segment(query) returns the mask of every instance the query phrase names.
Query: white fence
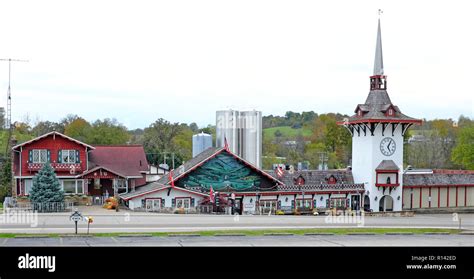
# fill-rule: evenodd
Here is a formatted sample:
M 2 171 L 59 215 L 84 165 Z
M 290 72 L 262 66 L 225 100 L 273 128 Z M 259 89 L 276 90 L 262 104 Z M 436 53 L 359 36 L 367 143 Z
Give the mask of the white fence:
M 47 202 L 43 203 L 25 202 L 18 202 L 12 198 L 6 198 L 3 204 L 5 208 L 23 210 L 28 210 L 40 212 L 69 212 L 73 210 L 74 204 L 73 202 Z

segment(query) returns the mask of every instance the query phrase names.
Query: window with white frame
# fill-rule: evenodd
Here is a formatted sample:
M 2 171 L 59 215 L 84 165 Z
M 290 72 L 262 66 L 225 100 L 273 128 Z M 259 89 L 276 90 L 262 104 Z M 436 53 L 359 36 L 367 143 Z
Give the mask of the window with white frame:
M 45 149 L 35 149 L 33 150 L 32 151 L 32 163 L 46 163 L 47 161 L 47 150 Z
M 161 203 L 161 199 L 159 198 L 155 198 L 157 199 L 146 199 L 146 211 L 155 211 L 159 210 L 162 206 Z
M 311 207 L 312 199 L 310 198 L 304 200 L 304 207 L 307 208 Z M 303 207 L 303 200 L 301 199 L 296 201 L 297 207 Z
M 176 198 L 176 207 L 179 208 L 189 209 L 190 207 L 190 198 Z
M 31 179 L 26 179 L 28 180 L 24 180 L 24 195 L 29 195 L 31 190 L 33 186 L 33 180 Z
M 333 198 L 330 200 L 330 204 L 331 208 L 345 208 L 346 206 L 346 199 L 344 198 Z
M 83 194 L 84 192 L 84 185 L 83 180 L 62 180 L 62 187 L 65 194 Z
M 76 150 L 61 150 L 61 162 L 64 163 L 69 164 L 76 163 Z
M 264 208 L 276 208 L 277 204 L 277 201 L 271 200 L 260 200 L 259 203 L 260 206 Z

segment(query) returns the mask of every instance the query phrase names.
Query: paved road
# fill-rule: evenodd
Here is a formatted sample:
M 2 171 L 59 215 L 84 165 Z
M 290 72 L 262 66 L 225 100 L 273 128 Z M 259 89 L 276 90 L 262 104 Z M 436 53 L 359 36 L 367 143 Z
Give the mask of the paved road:
M 328 220 L 325 216 L 244 216 L 186 215 L 138 213 L 128 211 L 114 212 L 109 211 L 105 214 L 101 212 L 93 212 L 85 216 L 93 216 L 94 222 L 90 228 L 90 233 L 111 232 L 168 232 L 210 230 L 247 229 L 266 229 L 273 228 L 277 229 L 298 228 L 324 228 L 347 227 L 358 227 L 357 220 L 337 219 Z M 396 228 L 400 227 L 425 228 L 459 228 L 459 222 L 454 220 L 452 214 L 419 214 L 413 217 L 384 217 L 366 216 L 363 220 L 363 227 L 385 227 Z M 37 227 L 30 224 L 16 224 L 0 220 L 0 233 L 73 233 L 73 223 L 69 219 L 69 212 L 60 214 L 38 214 Z M 462 221 L 462 228 L 466 230 L 474 230 L 474 214 L 458 214 Z M 85 233 L 87 225 L 82 221 L 79 225 L 79 232 Z
M 316 235 L 312 236 L 300 235 L 278 236 L 190 236 L 168 237 L 71 237 L 49 238 L 8 238 L 0 239 L 0 246 L 21 246 L 25 247 L 40 246 L 177 246 L 175 247 L 184 246 L 469 246 L 474 247 L 474 235 L 414 235 Z

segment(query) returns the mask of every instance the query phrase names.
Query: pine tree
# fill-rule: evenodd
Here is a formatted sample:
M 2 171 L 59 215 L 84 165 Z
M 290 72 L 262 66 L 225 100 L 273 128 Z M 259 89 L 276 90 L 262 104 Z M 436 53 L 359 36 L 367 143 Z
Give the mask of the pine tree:
M 33 179 L 33 186 L 30 192 L 30 198 L 31 202 L 36 203 L 43 203 L 64 202 L 64 193 L 61 187 L 60 182 L 55 175 L 54 170 L 49 163 L 46 163 L 41 170 L 37 173 Z

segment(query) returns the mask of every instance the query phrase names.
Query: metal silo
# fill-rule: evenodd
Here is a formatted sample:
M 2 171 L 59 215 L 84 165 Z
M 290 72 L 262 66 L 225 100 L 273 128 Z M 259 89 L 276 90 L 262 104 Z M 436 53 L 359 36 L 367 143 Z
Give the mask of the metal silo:
M 224 147 L 224 138 L 226 138 L 230 151 L 251 163 L 258 168 L 261 168 L 262 164 L 261 160 L 262 154 L 262 113 L 259 111 L 246 111 L 222 110 L 216 112 L 216 147 Z
M 212 136 L 208 134 L 202 132 L 199 134 L 193 135 L 192 140 L 192 145 L 193 147 L 192 152 L 192 156 L 194 157 L 210 147 L 212 147 Z

